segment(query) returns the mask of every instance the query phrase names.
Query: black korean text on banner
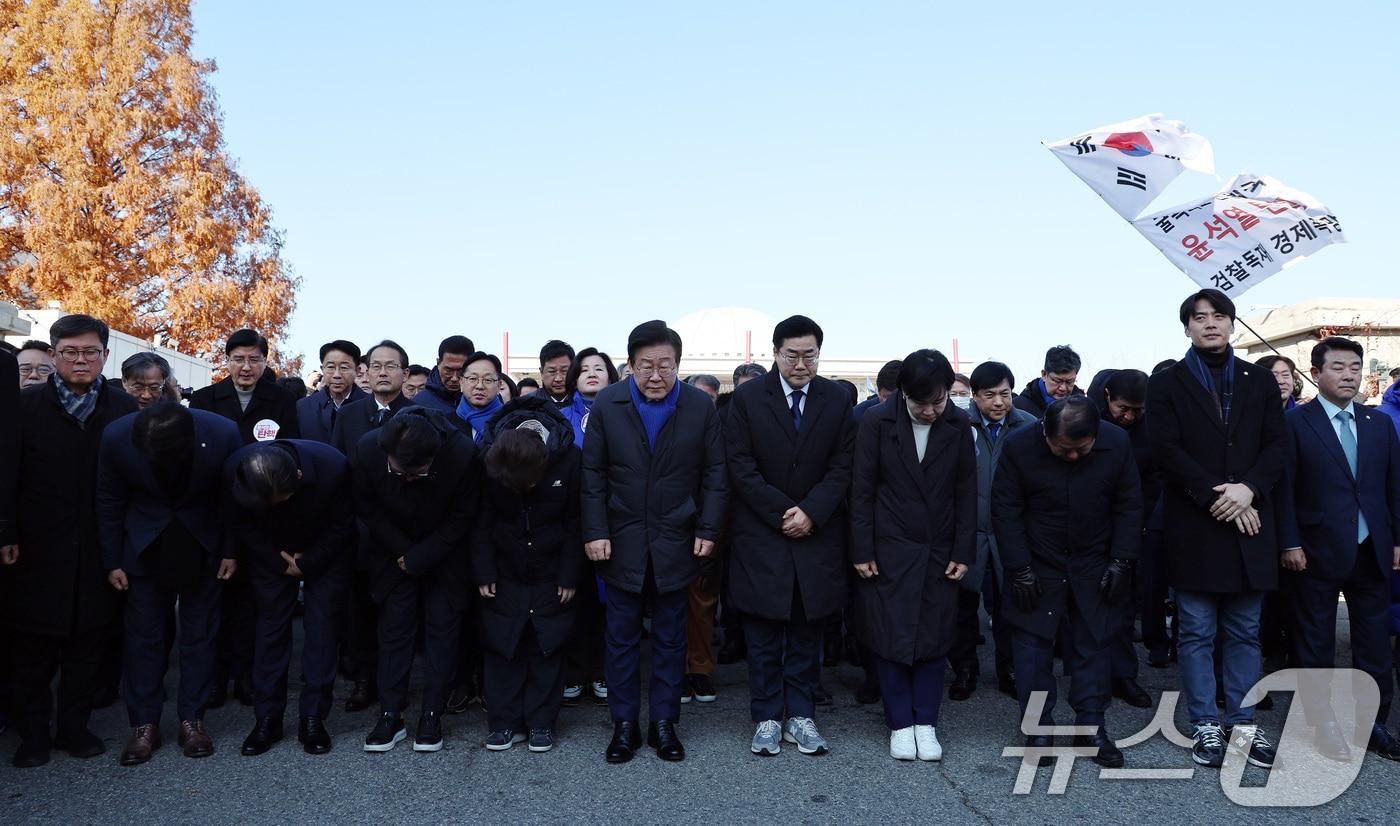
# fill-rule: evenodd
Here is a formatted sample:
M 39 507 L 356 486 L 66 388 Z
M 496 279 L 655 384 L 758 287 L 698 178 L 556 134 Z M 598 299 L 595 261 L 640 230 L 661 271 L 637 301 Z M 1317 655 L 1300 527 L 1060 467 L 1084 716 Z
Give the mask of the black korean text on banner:
M 1238 175 L 1210 198 L 1191 202 L 1134 220 L 1132 224 L 1172 262 L 1199 285 L 1237 295 L 1326 246 L 1345 242 L 1341 224 L 1333 212 L 1307 193 L 1288 187 L 1274 178 L 1245 174 Z

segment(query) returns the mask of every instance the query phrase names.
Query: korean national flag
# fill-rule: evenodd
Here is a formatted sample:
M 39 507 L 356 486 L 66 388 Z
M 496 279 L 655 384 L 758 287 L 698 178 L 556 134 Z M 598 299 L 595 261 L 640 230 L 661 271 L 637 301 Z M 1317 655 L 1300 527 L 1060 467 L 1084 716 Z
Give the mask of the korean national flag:
M 1094 128 L 1076 136 L 1045 144 L 1064 164 L 1098 194 L 1121 216 L 1130 221 L 1137 217 L 1184 168 L 1214 175 L 1213 151 L 1208 141 L 1176 121 L 1164 119 L 1161 114 L 1150 114 L 1132 120 Z

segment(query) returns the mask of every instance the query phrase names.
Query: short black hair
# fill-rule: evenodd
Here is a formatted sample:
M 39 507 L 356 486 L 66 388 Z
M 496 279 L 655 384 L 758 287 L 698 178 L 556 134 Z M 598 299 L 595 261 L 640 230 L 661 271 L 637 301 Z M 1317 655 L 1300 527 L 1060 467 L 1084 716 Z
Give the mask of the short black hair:
M 477 351 L 471 339 L 463 335 L 452 335 L 442 340 L 439 345 L 437 358 L 440 362 L 444 354 L 449 354 L 468 356 Z
M 422 365 L 416 364 L 410 364 L 407 369 L 408 377 L 419 376 L 427 377 L 431 375 L 431 370 Z
M 951 390 L 955 372 L 948 360 L 940 351 L 932 349 L 921 349 L 910 354 L 904 359 L 898 372 L 897 386 L 906 398 L 919 402 L 932 399 Z
M 792 338 L 798 338 L 810 335 L 815 337 L 817 348 L 820 349 L 823 343 L 824 335 L 821 327 L 812 319 L 803 315 L 793 315 L 779 322 L 774 328 L 772 337 L 774 349 L 779 348 L 785 340 Z
M 25 341 L 19 348 L 17 352 L 21 352 L 31 350 L 41 351 L 47 353 L 51 348 L 51 344 L 38 340 L 33 339 Z
M 627 351 L 629 363 L 634 357 L 637 351 L 644 348 L 662 345 L 671 345 L 675 352 L 675 357 L 678 362 L 681 358 L 682 342 L 680 335 L 674 330 L 668 327 L 664 321 L 658 320 L 652 320 L 641 324 L 635 327 L 628 336 Z
M 225 346 L 225 354 L 229 355 L 236 349 L 242 347 L 256 347 L 264 357 L 269 356 L 269 344 L 267 339 L 255 330 L 245 328 L 237 331 L 228 337 Z
M 1104 387 L 1108 399 L 1136 405 L 1145 403 L 1148 383 L 1148 375 L 1142 371 L 1134 369 L 1122 369 L 1114 372 L 1105 383 Z
M 319 350 L 318 363 L 324 363 L 329 352 L 336 351 L 340 351 L 351 357 L 351 361 L 358 364 L 361 360 L 361 350 L 352 342 L 345 340 L 335 340 L 322 345 Z
M 1339 350 L 1354 353 L 1360 359 L 1364 360 L 1364 349 L 1360 343 L 1340 336 L 1329 336 L 1315 345 L 1311 352 L 1311 363 L 1314 368 L 1321 369 L 1325 363 L 1327 353 L 1332 350 Z
M 1044 432 L 1047 438 L 1055 438 L 1062 435 L 1073 440 L 1078 440 L 1096 436 L 1099 430 L 1100 416 L 1097 405 L 1086 397 L 1072 395 L 1065 398 L 1056 400 L 1047 408 L 1043 421 Z
M 737 366 L 734 370 L 732 376 L 732 381 L 735 386 L 739 384 L 741 380 L 747 377 L 752 378 L 758 378 L 764 376 L 767 372 L 766 368 L 759 364 L 755 363 L 748 363 Z
M 103 349 L 107 349 L 110 335 L 110 329 L 106 323 L 90 315 L 82 314 L 72 314 L 61 317 L 50 326 L 49 333 L 51 346 L 56 347 L 60 340 L 71 338 L 88 333 L 96 333 Z
M 561 340 L 549 340 L 541 349 L 539 355 L 541 368 L 549 361 L 562 357 L 567 356 L 571 362 L 575 359 L 575 351 L 570 345 Z
M 537 380 L 528 376 L 521 379 L 517 384 L 517 392 L 522 391 L 527 388 L 532 388 L 536 390 L 540 389 L 540 386 Z
M 443 436 L 433 424 L 423 416 L 411 415 L 400 415 L 392 418 L 380 428 L 377 443 L 386 455 L 395 459 L 405 468 L 421 468 L 430 464 L 443 444 Z
M 264 511 L 277 499 L 296 492 L 298 467 L 292 455 L 285 449 L 274 444 L 259 444 L 244 455 L 235 469 L 232 493 L 235 500 L 240 506 L 253 511 Z
M 892 392 L 898 388 L 898 378 L 903 362 L 899 360 L 891 360 L 881 367 L 876 376 L 876 385 L 878 389 Z
M 278 387 L 288 391 L 294 398 L 299 399 L 303 398 L 308 395 L 308 389 L 303 379 L 298 376 L 284 376 L 276 379 L 275 381 Z
M 1163 360 L 1155 365 L 1152 370 L 1152 375 L 1155 375 L 1160 372 L 1174 366 L 1178 361 L 1175 359 L 1169 358 Z
M 1182 303 L 1179 312 L 1180 323 L 1185 327 L 1194 312 L 1196 304 L 1201 300 L 1206 300 L 1214 310 L 1227 316 L 1232 322 L 1236 320 L 1236 308 L 1232 300 L 1219 290 L 1211 288 L 1204 288 L 1190 295 Z
M 1051 374 L 1078 373 L 1082 366 L 1082 361 L 1079 355 L 1068 345 L 1057 345 L 1048 349 L 1045 355 L 1043 367 L 1045 372 Z
M 538 482 L 548 468 L 549 454 L 546 444 L 534 430 L 524 429 L 506 429 L 495 437 L 484 458 L 484 468 L 487 476 L 512 492 L 525 493 Z
M 155 465 L 166 465 L 186 461 L 193 455 L 196 433 L 193 413 L 177 402 L 171 401 L 160 401 L 140 411 L 133 421 L 130 436 L 132 446 Z
M 495 355 L 484 352 L 476 352 L 469 355 L 464 365 L 464 368 L 478 361 L 485 360 L 491 362 L 494 367 L 496 373 L 499 377 L 502 367 L 501 360 Z
M 1015 380 L 1013 372 L 1006 364 L 995 361 L 988 361 L 980 364 L 972 371 L 970 378 L 970 387 L 974 393 L 998 387 L 1004 382 L 1014 391 L 1015 387 Z
M 368 357 L 376 350 L 382 348 L 389 348 L 395 351 L 400 360 L 400 366 L 408 369 L 412 375 L 412 366 L 405 349 L 396 342 L 392 340 L 385 339 L 372 346 L 365 352 L 366 364 L 368 364 Z M 429 371 L 425 368 L 418 366 L 422 371 L 422 375 L 429 375 Z
M 686 381 L 693 386 L 703 386 L 708 387 L 718 394 L 722 386 L 718 378 L 711 374 L 697 374 L 688 377 Z
M 604 363 L 609 385 L 616 383 L 620 380 L 620 375 L 608 354 L 601 351 L 594 347 L 588 347 L 579 351 L 573 359 L 566 376 L 566 391 L 572 393 L 576 390 L 577 382 L 582 370 L 582 362 L 587 358 L 596 356 L 600 358 Z
M 517 398 L 519 394 L 517 383 L 508 375 L 504 373 L 499 373 L 499 379 L 503 386 L 510 391 L 510 400 Z
M 172 374 L 171 366 L 165 358 L 149 351 L 141 351 L 130 356 L 122 362 L 120 369 L 122 380 L 133 379 L 137 374 L 145 372 L 153 367 L 161 370 L 162 376 L 162 381 L 168 381 Z

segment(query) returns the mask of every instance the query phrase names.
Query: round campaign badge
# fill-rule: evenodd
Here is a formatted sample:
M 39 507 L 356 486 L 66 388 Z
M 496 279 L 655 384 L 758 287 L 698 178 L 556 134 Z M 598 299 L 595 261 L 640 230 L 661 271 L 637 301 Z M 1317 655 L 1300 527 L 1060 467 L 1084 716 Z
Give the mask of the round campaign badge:
M 256 441 L 263 442 L 275 440 L 280 430 L 280 426 L 276 421 L 269 419 L 261 419 L 253 426 L 253 436 Z

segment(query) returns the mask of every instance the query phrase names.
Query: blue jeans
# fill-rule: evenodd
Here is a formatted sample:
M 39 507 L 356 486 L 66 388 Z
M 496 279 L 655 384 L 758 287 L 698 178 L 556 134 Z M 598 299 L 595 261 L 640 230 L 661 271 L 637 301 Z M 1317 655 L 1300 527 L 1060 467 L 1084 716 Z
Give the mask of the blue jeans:
M 1261 677 L 1260 620 L 1263 592 L 1255 591 L 1228 594 L 1184 591 L 1178 590 L 1176 594 L 1179 664 L 1189 717 L 1193 725 L 1209 722 L 1221 723 L 1215 702 L 1216 690 L 1214 655 L 1217 628 L 1221 629 L 1223 646 L 1222 671 L 1224 685 L 1226 726 L 1253 723 L 1253 708 L 1241 708 L 1241 700 Z

